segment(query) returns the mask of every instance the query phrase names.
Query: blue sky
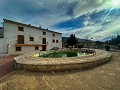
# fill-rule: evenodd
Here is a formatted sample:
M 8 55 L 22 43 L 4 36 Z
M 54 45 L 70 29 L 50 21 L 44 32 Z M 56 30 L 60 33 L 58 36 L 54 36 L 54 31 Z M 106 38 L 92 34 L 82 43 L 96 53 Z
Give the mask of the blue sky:
M 0 0 L 0 23 L 1 23 L 3 22 L 3 18 L 24 23 L 33 25 L 38 26 L 42 26 L 43 28 L 47 28 L 54 31 L 62 32 L 63 34 L 63 36 L 68 36 L 73 33 L 79 38 L 82 38 L 91 37 L 95 40 L 104 40 L 108 39 L 114 35 L 120 33 L 120 0 Z M 2 25 L 3 24 L 0 24 L 1 27 Z

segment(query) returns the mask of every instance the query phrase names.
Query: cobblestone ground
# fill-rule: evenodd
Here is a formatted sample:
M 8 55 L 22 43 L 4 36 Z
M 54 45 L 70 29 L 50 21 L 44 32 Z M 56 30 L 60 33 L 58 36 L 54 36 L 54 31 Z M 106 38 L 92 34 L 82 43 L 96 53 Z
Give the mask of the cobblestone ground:
M 93 69 L 81 71 L 64 72 L 60 73 L 46 73 L 36 72 L 20 71 L 16 71 L 12 73 L 9 75 L 5 76 L 5 77 L 0 79 L 0 90 L 120 90 L 120 52 L 112 52 L 113 56 L 112 60 L 108 63 L 104 65 Z

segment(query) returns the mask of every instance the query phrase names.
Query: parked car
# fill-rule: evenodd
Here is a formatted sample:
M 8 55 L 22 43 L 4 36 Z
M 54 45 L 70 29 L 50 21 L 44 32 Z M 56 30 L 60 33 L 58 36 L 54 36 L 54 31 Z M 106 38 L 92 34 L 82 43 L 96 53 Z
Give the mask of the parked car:
M 52 50 L 58 50 L 60 48 L 56 47 L 51 48 L 53 49 L 49 49 Z

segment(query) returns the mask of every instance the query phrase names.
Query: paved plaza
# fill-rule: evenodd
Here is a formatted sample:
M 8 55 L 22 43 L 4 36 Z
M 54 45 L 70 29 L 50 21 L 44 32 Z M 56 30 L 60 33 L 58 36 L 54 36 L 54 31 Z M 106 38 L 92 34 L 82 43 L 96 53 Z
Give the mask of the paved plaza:
M 56 73 L 52 72 L 52 73 L 32 72 L 27 71 L 23 70 L 14 71 L 14 72 L 2 78 L 1 78 L 0 82 L 0 86 L 1 90 L 120 90 L 120 56 L 120 52 L 112 52 L 113 57 L 111 61 L 110 62 L 106 64 L 92 69 L 79 71 L 64 72 Z
M 16 57 L 16 55 L 11 55 L 13 56 L 1 57 L 0 58 L 0 78 L 4 76 L 5 75 L 6 75 L 11 72 L 14 71 L 14 57 Z

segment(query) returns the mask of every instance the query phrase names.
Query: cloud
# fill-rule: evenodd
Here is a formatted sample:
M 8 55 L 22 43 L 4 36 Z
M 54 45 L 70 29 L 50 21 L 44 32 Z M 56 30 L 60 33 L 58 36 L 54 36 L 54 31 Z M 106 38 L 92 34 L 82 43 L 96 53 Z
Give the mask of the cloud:
M 2 0 L 1 2 L 0 11 L 2 11 L 2 15 L 8 18 L 8 17 L 13 18 L 17 17 L 24 18 L 24 17 L 27 18 L 27 17 L 29 18 L 33 18 L 32 16 L 34 16 L 34 18 L 41 18 L 41 17 L 44 18 L 53 18 L 54 16 L 54 18 L 58 17 L 56 18 L 63 17 L 68 17 L 66 16 L 73 18 L 77 17 L 75 16 L 80 16 L 80 15 L 92 12 L 101 8 L 104 2 L 108 0 L 51 0 L 53 1 L 47 0 Z M 7 15 L 9 12 L 9 16 Z M 68 20 L 66 19 L 64 18 L 64 20 Z
M 52 25 L 56 24 L 54 23 L 59 23 L 63 21 L 65 21 L 71 19 L 73 13 L 72 9 L 76 6 L 77 2 L 78 1 L 72 0 L 67 0 L 69 1 L 61 0 L 51 0 L 53 1 L 47 0 L 2 0 L 1 3 L 0 10 L 2 13 L 1 12 L 1 17 L 4 18 L 11 19 L 19 21 L 20 20 L 25 23 L 37 24 L 36 25 L 38 26 L 40 24 L 44 27 L 52 28 Z
M 117 6 L 113 5 L 113 0 L 1 0 L 0 3 L 0 9 L 1 13 L 0 18 L 0 22 L 2 22 L 2 19 L 5 18 L 16 21 L 34 25 L 37 26 L 42 25 L 43 28 L 47 28 L 56 31 L 63 32 L 63 35 L 65 36 L 67 35 L 68 37 L 70 33 L 75 33 L 78 37 L 83 38 L 88 35 L 93 37 L 97 39 L 100 38 L 102 39 L 110 36 L 116 33 L 120 32 L 119 28 L 120 18 L 120 9 L 118 5 Z M 103 24 L 101 24 L 104 19 L 111 8 L 113 9 L 108 16 Z
M 64 32 L 65 36 L 68 35 L 68 36 L 73 33 L 78 37 L 80 38 L 84 38 L 86 36 L 93 37 L 94 40 L 99 40 L 110 39 L 111 36 L 112 38 L 112 36 L 117 34 L 120 33 L 120 24 L 119 26 L 120 21 L 120 17 L 118 17 L 118 13 L 116 14 L 113 15 L 115 16 L 111 15 L 109 16 L 103 25 L 102 26 L 101 22 L 95 23 L 93 19 L 93 22 L 90 18 L 90 16 L 88 19 L 84 19 L 87 21 L 83 22 L 86 24 L 85 27 L 69 31 Z M 98 18 L 101 19 L 103 18 Z M 103 20 L 98 20 L 101 21 Z M 107 38 L 108 37 L 110 38 Z
M 109 0 L 109 3 L 108 0 L 82 0 L 80 1 L 79 2 L 77 5 L 74 9 L 74 17 L 79 17 L 81 15 L 94 12 L 94 11 L 98 12 L 104 9 L 107 9 L 111 7 L 111 2 L 110 4 L 111 0 Z

